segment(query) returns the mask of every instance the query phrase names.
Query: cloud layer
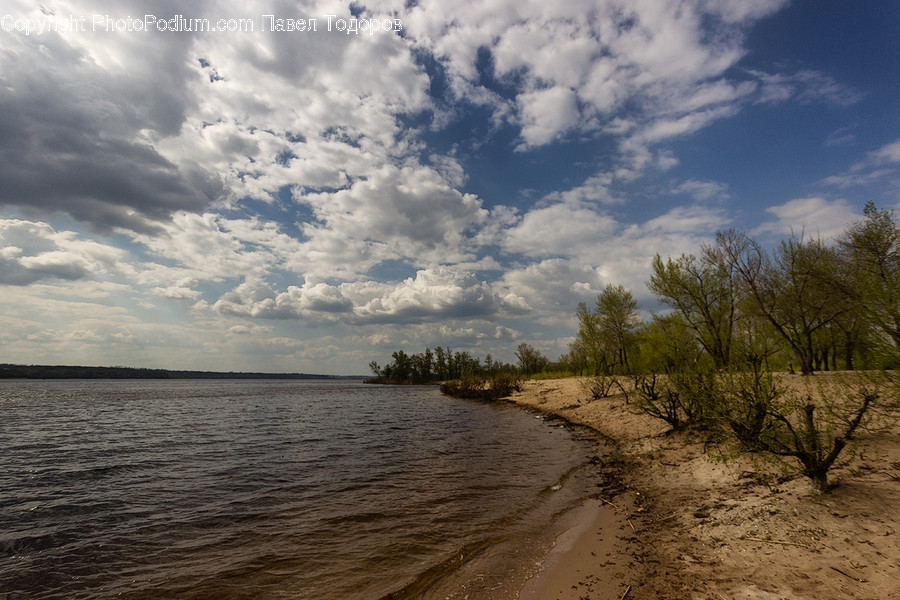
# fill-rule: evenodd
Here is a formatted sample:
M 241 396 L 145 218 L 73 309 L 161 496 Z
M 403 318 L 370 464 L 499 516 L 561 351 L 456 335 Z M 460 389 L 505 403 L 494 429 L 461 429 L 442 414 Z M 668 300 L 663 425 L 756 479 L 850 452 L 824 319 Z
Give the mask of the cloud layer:
M 497 354 L 500 344 L 527 337 L 549 352 L 561 352 L 576 302 L 589 301 L 610 281 L 630 286 L 646 301 L 646 266 L 653 254 L 691 252 L 719 228 L 734 225 L 740 216 L 728 203 L 753 201 L 733 185 L 702 173 L 680 172 L 687 142 L 719 123 L 788 105 L 846 110 L 864 101 L 866 94 L 813 67 L 742 66 L 751 30 L 783 9 L 787 0 L 581 0 L 553 5 L 543 2 L 400 0 L 367 3 L 204 0 L 187 8 L 172 2 L 154 3 L 156 17 L 249 18 L 253 32 L 51 32 L 33 35 L 6 26 L 0 34 L 0 155 L 0 282 L 6 303 L 32 302 L 35 311 L 8 313 L 8 339 L 25 339 L 28 357 L 63 357 L 81 341 L 99 361 L 171 366 L 159 349 L 187 338 L 197 366 L 215 368 L 220 359 L 196 357 L 212 348 L 229 369 L 246 352 L 275 357 L 270 370 L 284 370 L 303 357 L 311 370 L 332 371 L 325 357 L 345 352 L 357 373 L 368 352 L 393 344 L 455 343 Z M 761 207 L 758 222 L 746 225 L 761 235 L 776 235 L 799 223 L 831 234 L 856 213 L 851 202 L 826 191 L 893 180 L 900 157 L 898 142 L 890 140 L 847 161 L 843 171 L 816 178 L 824 190 L 798 190 Z M 539 192 L 506 180 L 480 186 L 470 176 L 494 159 L 545 168 L 557 152 L 571 153 L 572 171 L 548 174 Z M 90 2 L 62 0 L 43 9 L 15 0 L 4 10 L 15 19 L 67 18 L 103 12 Z M 326 17 L 401 20 L 403 30 L 359 35 L 326 30 Z M 263 15 L 318 18 L 317 31 L 268 32 Z M 42 332 L 36 311 L 59 310 L 69 300 L 80 303 L 69 324 L 49 322 Z M 150 13 L 138 0 L 117 5 L 113 18 Z M 117 362 L 99 349 L 104 341 L 124 358 Z

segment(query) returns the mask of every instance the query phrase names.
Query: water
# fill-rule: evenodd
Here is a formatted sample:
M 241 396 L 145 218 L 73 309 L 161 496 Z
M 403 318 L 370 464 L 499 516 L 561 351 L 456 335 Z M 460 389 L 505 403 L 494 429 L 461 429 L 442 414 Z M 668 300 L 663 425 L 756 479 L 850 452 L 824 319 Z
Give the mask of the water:
M 447 398 L 431 387 L 374 386 L 342 381 L 2 381 L 0 393 L 0 599 L 90 599 L 111 598 L 240 599 L 511 598 L 551 545 L 557 516 L 583 501 L 597 481 L 586 461 L 593 445 L 570 431 L 515 407 L 474 403 Z

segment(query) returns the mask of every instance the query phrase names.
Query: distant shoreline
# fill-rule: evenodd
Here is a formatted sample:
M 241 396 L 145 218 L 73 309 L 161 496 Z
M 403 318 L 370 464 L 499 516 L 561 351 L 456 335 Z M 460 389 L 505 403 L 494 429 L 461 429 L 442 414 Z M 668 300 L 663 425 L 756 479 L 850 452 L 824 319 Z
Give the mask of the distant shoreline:
M 62 365 L 21 365 L 5 363 L 0 365 L 0 379 L 264 379 L 287 380 L 318 379 L 363 379 L 363 376 L 343 376 L 297 373 L 231 372 L 156 369 L 125 367 L 109 367 Z

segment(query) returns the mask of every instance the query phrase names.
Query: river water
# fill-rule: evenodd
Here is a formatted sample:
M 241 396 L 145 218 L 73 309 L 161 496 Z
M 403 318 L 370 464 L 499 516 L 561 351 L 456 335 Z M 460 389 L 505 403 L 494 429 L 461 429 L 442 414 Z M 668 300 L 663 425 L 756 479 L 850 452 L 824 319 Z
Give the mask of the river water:
M 584 501 L 598 481 L 588 458 L 596 449 L 591 439 L 514 406 L 463 401 L 442 396 L 436 388 L 379 386 L 344 380 L 265 381 L 205 380 L 165 381 L 6 381 L 0 385 L 0 599 L 103 599 L 107 598 L 376 600 L 381 598 L 512 599 L 525 579 L 535 572 L 555 537 L 558 517 Z

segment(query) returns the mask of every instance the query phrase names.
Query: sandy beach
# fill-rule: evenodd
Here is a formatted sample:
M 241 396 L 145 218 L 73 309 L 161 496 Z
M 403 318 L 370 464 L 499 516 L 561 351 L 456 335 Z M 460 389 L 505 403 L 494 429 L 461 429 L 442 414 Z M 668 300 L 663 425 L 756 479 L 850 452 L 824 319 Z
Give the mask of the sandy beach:
M 690 599 L 819 600 L 900 598 L 900 427 L 860 433 L 858 452 L 850 463 L 832 472 L 836 488 L 826 494 L 816 493 L 806 478 L 781 476 L 765 484 L 753 475 L 753 466 L 743 459 L 725 464 L 708 459 L 706 437 L 696 432 L 669 432 L 665 423 L 634 412 L 621 395 L 592 401 L 577 378 L 526 382 L 510 401 L 594 429 L 609 442 L 610 479 L 598 490 L 600 497 L 570 516 L 571 525 L 544 562 L 544 570 L 529 581 L 519 596 L 525 600 Z

